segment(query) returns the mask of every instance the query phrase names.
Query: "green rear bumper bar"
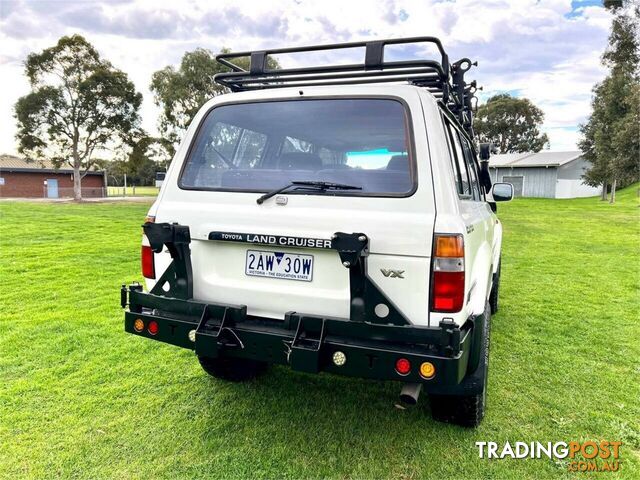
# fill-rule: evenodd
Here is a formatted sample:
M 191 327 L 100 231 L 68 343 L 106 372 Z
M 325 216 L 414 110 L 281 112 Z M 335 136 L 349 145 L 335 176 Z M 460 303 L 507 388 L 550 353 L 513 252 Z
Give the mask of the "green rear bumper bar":
M 347 376 L 408 382 L 421 382 L 426 385 L 439 386 L 451 386 L 459 384 L 467 372 L 471 339 L 471 329 L 461 328 L 451 322 L 442 322 L 439 327 L 402 326 L 378 324 L 300 314 L 293 312 L 287 313 L 283 321 L 247 315 L 245 306 L 212 304 L 166 297 L 143 292 L 140 285 L 135 284 L 128 287 L 122 286 L 122 304 L 129 307 L 125 314 L 125 330 L 130 333 L 151 339 L 194 350 L 197 354 L 213 358 L 222 357 L 247 358 L 277 364 L 288 365 L 294 370 L 315 373 L 324 371 Z M 419 366 L 427 360 L 435 366 L 435 376 L 425 380 L 419 374 Z M 399 358 L 409 359 L 412 367 L 408 375 L 399 375 L 394 367 Z M 336 366 L 331 358 L 336 351 L 344 352 L 347 360 L 343 366 Z M 151 320 L 157 323 L 157 331 L 153 336 L 148 329 Z M 144 326 L 139 332 L 133 324 L 140 318 Z

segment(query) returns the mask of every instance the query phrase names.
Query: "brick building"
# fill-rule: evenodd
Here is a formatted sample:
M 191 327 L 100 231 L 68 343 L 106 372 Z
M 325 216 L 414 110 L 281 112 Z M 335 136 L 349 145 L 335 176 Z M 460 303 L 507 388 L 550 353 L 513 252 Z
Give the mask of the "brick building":
M 73 197 L 73 169 L 67 168 L 55 169 L 52 163 L 48 161 L 32 161 L 9 155 L 1 155 L 0 160 L 0 197 L 61 198 Z M 104 171 L 90 171 L 82 180 L 82 196 L 86 198 L 105 196 L 106 186 Z

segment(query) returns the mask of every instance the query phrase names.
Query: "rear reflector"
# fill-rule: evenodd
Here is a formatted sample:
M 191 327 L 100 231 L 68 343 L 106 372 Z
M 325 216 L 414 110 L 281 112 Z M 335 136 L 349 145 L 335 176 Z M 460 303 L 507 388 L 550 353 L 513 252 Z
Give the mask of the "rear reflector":
M 141 261 L 142 273 L 145 278 L 155 279 L 155 275 L 154 254 L 150 246 L 143 245 L 141 248 Z
M 431 311 L 446 313 L 453 313 L 461 310 L 464 302 L 465 281 L 464 264 L 464 243 L 462 235 L 436 235 L 434 239 L 434 247 L 433 270 L 431 289 Z

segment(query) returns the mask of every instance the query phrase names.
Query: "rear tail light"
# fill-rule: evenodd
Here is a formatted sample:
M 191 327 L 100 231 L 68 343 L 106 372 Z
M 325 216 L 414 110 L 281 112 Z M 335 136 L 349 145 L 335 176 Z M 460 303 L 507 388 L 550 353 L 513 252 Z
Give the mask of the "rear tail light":
M 150 246 L 143 245 L 141 249 L 141 263 L 142 273 L 145 278 L 151 279 L 155 279 L 155 271 L 154 254 Z M 155 223 L 155 216 L 151 215 L 147 215 L 144 220 L 145 224 L 148 223 Z
M 153 320 L 149 322 L 147 329 L 150 335 L 156 335 L 158 332 L 159 327 L 157 322 Z
M 464 265 L 464 245 L 462 235 L 436 235 L 434 239 L 434 245 L 433 272 L 431 288 L 431 310 L 436 312 L 451 313 L 460 311 L 463 305 L 465 284 Z
M 409 360 L 405 358 L 399 358 L 396 362 L 395 368 L 398 374 L 402 375 L 406 375 L 410 372 L 411 368 L 411 365 Z
M 141 250 L 141 261 L 142 273 L 145 278 L 155 279 L 155 272 L 154 255 L 153 251 L 150 246 L 142 245 Z

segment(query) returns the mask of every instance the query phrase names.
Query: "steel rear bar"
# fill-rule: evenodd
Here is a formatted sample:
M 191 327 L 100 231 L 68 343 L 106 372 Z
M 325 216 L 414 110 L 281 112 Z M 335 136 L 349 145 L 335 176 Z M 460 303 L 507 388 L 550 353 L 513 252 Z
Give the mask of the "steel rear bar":
M 451 322 L 442 322 L 439 327 L 402 326 L 355 322 L 345 319 L 321 317 L 288 312 L 283 321 L 247 315 L 245 306 L 214 304 L 165 297 L 143 292 L 140 285 L 122 286 L 122 303 L 130 307 L 125 313 L 125 330 L 133 334 L 194 350 L 197 354 L 213 358 L 222 357 L 248 358 L 275 364 L 288 365 L 295 370 L 313 373 L 325 371 L 348 376 L 377 379 L 428 383 L 432 385 L 457 385 L 466 374 L 469 357 L 471 338 L 470 329 L 461 329 Z M 436 369 L 436 376 L 428 380 L 418 374 L 420 364 L 426 361 L 433 363 Z M 409 374 L 402 376 L 395 371 L 395 361 L 401 357 L 408 359 L 413 367 Z M 344 365 L 338 366 L 331 360 L 336 351 L 342 351 L 348 359 Z M 149 323 L 156 322 L 155 334 L 150 334 Z

